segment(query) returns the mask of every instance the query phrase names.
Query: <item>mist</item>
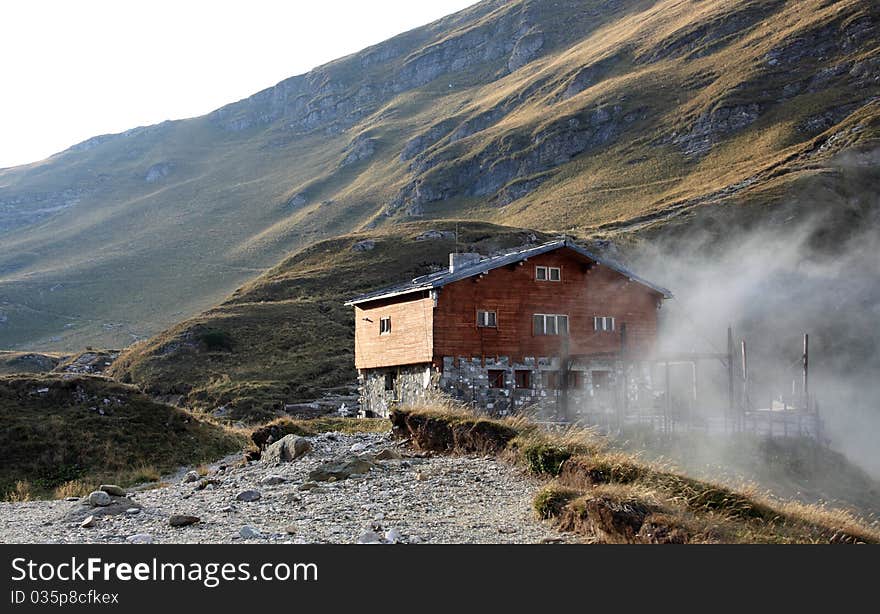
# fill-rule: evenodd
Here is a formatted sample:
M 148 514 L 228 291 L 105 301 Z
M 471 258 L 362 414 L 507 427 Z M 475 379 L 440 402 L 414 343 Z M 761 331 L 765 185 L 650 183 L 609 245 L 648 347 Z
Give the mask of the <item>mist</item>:
M 751 406 L 765 409 L 776 395 L 792 392 L 792 382 L 801 380 L 803 334 L 810 334 L 810 393 L 815 396 L 831 447 L 845 455 L 876 478 L 880 478 L 880 447 L 876 444 L 880 428 L 880 324 L 880 236 L 876 190 L 828 196 L 818 190 L 787 205 L 774 220 L 745 232 L 731 229 L 729 239 L 717 227 L 680 237 L 642 242 L 629 262 L 641 275 L 671 289 L 676 298 L 665 301 L 660 313 L 659 352 L 726 352 L 728 326 L 733 326 L 736 349 L 743 338 L 748 346 Z M 720 363 L 701 368 L 700 393 L 707 410 L 728 403 L 727 382 Z M 735 362 L 735 376 L 742 374 L 739 362 Z

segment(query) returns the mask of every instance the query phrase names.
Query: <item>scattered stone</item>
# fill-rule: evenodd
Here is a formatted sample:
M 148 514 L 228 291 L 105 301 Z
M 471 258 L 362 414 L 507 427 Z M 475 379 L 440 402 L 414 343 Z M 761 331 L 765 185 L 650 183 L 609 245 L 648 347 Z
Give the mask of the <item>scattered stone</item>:
M 358 453 L 364 451 L 367 447 L 367 445 L 361 442 L 357 442 L 350 447 L 350 451 L 356 453 Z
M 214 478 L 210 478 L 206 479 L 203 479 L 196 485 L 195 490 L 203 490 L 209 487 L 213 487 L 221 485 L 221 480 Z
M 113 496 L 122 497 L 126 495 L 126 491 L 120 487 L 116 485 L 105 484 L 99 486 L 99 490 Z
M 246 490 L 239 493 L 236 497 L 237 501 L 250 502 L 254 502 L 260 500 L 262 496 L 261 492 L 256 490 Z
M 68 502 L 72 502 L 79 501 L 80 499 L 80 497 L 66 497 L 64 500 Z
M 97 521 L 94 515 L 90 515 L 84 519 L 80 526 L 82 528 L 91 528 L 95 526 Z
M 182 480 L 182 483 L 190 483 L 199 481 L 200 477 L 199 473 L 193 470 L 186 472 Z
M 391 543 L 399 543 L 402 537 L 400 532 L 396 528 L 392 528 L 385 532 L 385 540 Z
M 234 511 L 234 508 L 231 506 L 227 506 L 220 508 L 220 510 L 218 511 L 225 513 L 230 513 Z
M 106 492 L 102 490 L 94 491 L 88 496 L 88 503 L 93 506 L 99 506 L 101 507 L 110 505 L 112 502 L 110 495 Z
M 261 460 L 268 463 L 289 462 L 294 460 L 306 454 L 312 450 L 312 444 L 308 439 L 289 434 L 268 446 L 262 454 Z
M 244 539 L 252 539 L 263 538 L 263 533 L 251 525 L 246 525 L 239 530 L 239 535 Z
M 278 475 L 270 475 L 265 477 L 260 480 L 260 484 L 268 486 L 276 485 L 284 483 L 288 480 L 282 476 Z
M 138 508 L 136 508 L 132 507 L 134 508 L 129 508 L 124 511 L 128 515 L 136 515 L 140 513 L 142 509 Z
M 147 534 L 135 534 L 126 538 L 126 541 L 133 544 L 152 544 L 154 540 L 151 535 Z
M 319 489 L 319 485 L 314 481 L 310 481 L 302 484 L 297 489 L 301 491 L 306 491 L 315 489 Z
M 292 525 L 285 527 L 285 532 L 290 535 L 293 535 L 297 533 L 297 527 Z
M 329 481 L 342 480 L 347 478 L 353 474 L 364 474 L 370 471 L 373 467 L 373 463 L 363 457 L 353 456 L 348 456 L 335 459 L 319 466 L 315 469 L 309 472 L 308 477 L 310 481 Z
M 260 450 L 247 450 L 244 454 L 244 460 L 247 462 L 252 462 L 260 460 L 262 454 Z
M 172 515 L 169 519 L 169 525 L 173 527 L 183 527 L 195 524 L 200 522 L 200 518 L 196 516 L 186 515 Z
M 426 480 L 426 477 L 421 470 L 420 472 L 420 470 L 416 472 L 415 479 L 418 481 L 422 481 Z
M 374 531 L 366 531 L 357 538 L 357 543 L 362 544 L 366 544 L 381 543 L 381 536 Z
M 376 460 L 397 460 L 402 459 L 402 455 L 394 449 L 390 448 L 385 448 L 379 452 L 376 456 Z

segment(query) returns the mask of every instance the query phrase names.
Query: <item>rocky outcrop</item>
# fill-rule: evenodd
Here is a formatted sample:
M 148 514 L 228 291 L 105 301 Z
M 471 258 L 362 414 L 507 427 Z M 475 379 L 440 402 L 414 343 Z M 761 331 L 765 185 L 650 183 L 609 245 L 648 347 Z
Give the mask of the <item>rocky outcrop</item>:
M 761 112 L 761 107 L 757 102 L 746 105 L 738 105 L 730 107 L 722 106 L 700 115 L 694 122 L 688 132 L 673 136 L 671 142 L 677 146 L 688 156 L 698 156 L 706 154 L 723 136 L 743 130 L 757 120 Z
M 162 181 L 170 175 L 174 169 L 174 164 L 170 162 L 162 162 L 153 165 L 148 169 L 144 177 L 144 181 L 148 183 L 154 183 Z
M 527 64 L 537 57 L 544 44 L 544 35 L 540 30 L 532 29 L 517 40 L 514 47 L 507 64 L 509 70 L 512 72 Z

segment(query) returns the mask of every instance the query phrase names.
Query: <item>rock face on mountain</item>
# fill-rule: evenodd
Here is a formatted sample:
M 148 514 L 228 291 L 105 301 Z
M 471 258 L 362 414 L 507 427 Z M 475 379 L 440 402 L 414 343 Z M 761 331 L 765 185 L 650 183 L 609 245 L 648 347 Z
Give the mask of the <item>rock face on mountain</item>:
M 841 157 L 874 155 L 880 121 L 880 11 L 872 0 L 686 0 L 487 0 L 455 14 L 285 81 L 204 116 L 95 137 L 37 164 L 0 170 L 0 259 L 0 346 L 75 348 L 88 344 L 120 347 L 207 307 L 289 251 L 327 237 L 413 218 L 469 218 L 558 231 L 617 233 L 662 223 L 726 201 L 755 206 L 742 212 L 767 212 L 815 177 L 834 178 Z

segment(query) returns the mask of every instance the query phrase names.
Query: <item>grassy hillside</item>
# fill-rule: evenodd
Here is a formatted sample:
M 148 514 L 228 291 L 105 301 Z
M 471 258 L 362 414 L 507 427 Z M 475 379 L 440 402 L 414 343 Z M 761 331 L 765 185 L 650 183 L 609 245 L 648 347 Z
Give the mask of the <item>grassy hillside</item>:
M 115 377 L 189 406 L 210 411 L 226 405 L 230 417 L 257 421 L 275 416 L 285 402 L 308 401 L 320 396 L 323 389 L 352 384 L 356 376 L 353 364 L 353 310 L 342 303 L 359 293 L 412 278 L 448 265 L 448 254 L 456 250 L 456 226 L 459 248 L 487 253 L 545 239 L 540 233 L 488 224 L 447 222 L 434 224 L 414 223 L 333 238 L 302 250 L 238 290 L 218 306 L 174 326 L 147 341 L 133 345 L 119 357 L 108 372 Z
M 575 430 L 560 434 L 549 434 L 523 419 L 489 420 L 451 406 L 433 406 L 392 412 L 391 420 L 398 435 L 412 438 L 415 445 L 423 449 L 444 452 L 496 454 L 520 464 L 549 482 L 535 495 L 534 506 L 537 516 L 552 520 L 560 529 L 577 533 L 593 543 L 880 543 L 878 525 L 844 510 L 818 505 L 809 505 L 745 489 L 736 489 L 706 480 L 696 479 L 669 467 L 647 462 L 614 449 L 604 440 L 588 432 Z
M 100 483 L 129 483 L 156 480 L 162 472 L 176 470 L 179 466 L 217 459 L 244 446 L 246 438 L 203 420 L 188 412 L 152 400 L 131 387 L 102 378 L 89 376 L 18 375 L 0 377 L 0 497 L 50 495 L 57 489 L 60 494 L 80 495 Z
M 121 347 L 208 308 L 290 252 L 320 240 L 352 232 L 386 228 L 414 218 L 478 220 L 587 235 L 662 229 L 671 222 L 712 211 L 715 232 L 725 233 L 727 219 L 755 224 L 788 201 L 800 213 L 843 205 L 841 160 L 876 160 L 880 86 L 878 8 L 871 0 L 490 0 L 321 67 L 204 116 L 91 139 L 45 161 L 0 172 L 0 346 L 15 349 L 78 349 L 85 345 Z M 832 200 L 800 199 L 819 183 Z M 845 217 L 828 234 L 847 231 Z M 865 180 L 866 189 L 876 194 L 876 184 Z

